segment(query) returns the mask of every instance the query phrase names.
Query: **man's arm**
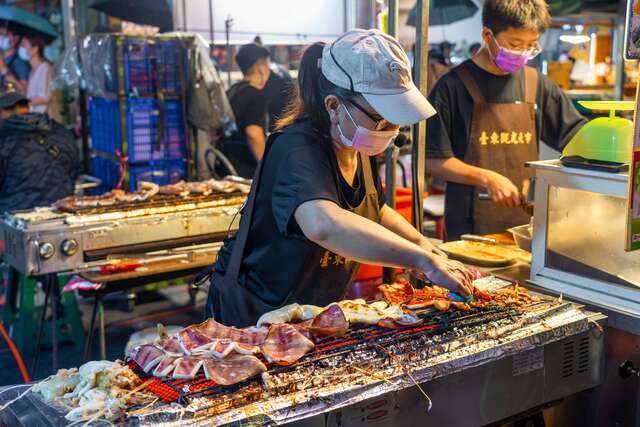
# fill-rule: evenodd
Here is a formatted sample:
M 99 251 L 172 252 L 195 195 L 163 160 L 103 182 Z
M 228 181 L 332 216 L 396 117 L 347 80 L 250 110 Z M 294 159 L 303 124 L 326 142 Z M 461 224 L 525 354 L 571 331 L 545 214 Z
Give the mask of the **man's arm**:
M 257 161 L 261 160 L 263 156 L 265 148 L 266 140 L 264 129 L 260 126 L 256 125 L 248 125 L 245 130 L 248 143 Z
M 487 190 L 492 200 L 496 203 L 505 206 L 513 207 L 521 205 L 521 194 L 519 188 L 507 178 L 497 173 L 490 170 L 477 167 L 470 165 L 455 157 L 447 158 L 427 158 L 427 168 L 430 173 L 447 181 L 480 188 Z M 523 185 L 523 183 L 517 183 L 517 185 Z

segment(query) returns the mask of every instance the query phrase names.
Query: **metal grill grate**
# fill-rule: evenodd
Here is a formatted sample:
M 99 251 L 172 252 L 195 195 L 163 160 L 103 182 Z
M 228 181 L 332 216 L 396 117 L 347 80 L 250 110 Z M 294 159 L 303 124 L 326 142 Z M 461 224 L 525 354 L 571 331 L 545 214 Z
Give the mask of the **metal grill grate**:
M 514 318 L 521 314 L 519 310 L 496 305 L 484 310 L 474 309 L 466 312 L 454 311 L 443 313 L 424 312 L 419 314 L 424 320 L 423 324 L 395 329 L 387 329 L 376 326 L 367 326 L 349 330 L 347 334 L 341 337 L 326 338 L 318 342 L 313 352 L 306 355 L 293 365 L 281 366 L 267 363 L 261 355 L 257 356 L 267 365 L 269 375 L 277 375 L 293 371 L 298 368 L 320 365 L 324 362 L 339 359 L 349 353 L 359 350 L 382 348 L 418 339 L 425 336 L 442 335 L 445 342 L 457 338 L 461 329 L 486 324 L 490 322 Z M 166 401 L 177 401 L 185 404 L 191 398 L 204 396 L 213 397 L 228 397 L 233 401 L 233 394 L 243 389 L 242 398 L 244 402 L 259 398 L 264 392 L 257 377 L 232 386 L 221 386 L 207 379 L 201 371 L 194 380 L 157 379 L 148 389 Z M 131 360 L 130 365 L 142 378 L 149 377 Z M 279 388 L 285 392 L 289 384 L 281 384 Z M 387 357 L 381 350 L 381 357 Z
M 182 197 L 174 195 L 157 195 L 145 201 L 118 203 L 112 205 L 97 207 L 62 208 L 62 211 L 79 215 L 95 215 L 137 209 L 148 209 L 171 206 L 179 207 L 179 206 L 192 203 L 199 203 L 219 201 L 221 202 L 220 206 L 224 206 L 228 204 L 237 204 L 239 198 L 245 197 L 241 192 L 225 193 L 215 192 L 206 196 L 200 195 L 190 195 L 186 197 Z M 230 203 L 223 203 L 228 200 Z

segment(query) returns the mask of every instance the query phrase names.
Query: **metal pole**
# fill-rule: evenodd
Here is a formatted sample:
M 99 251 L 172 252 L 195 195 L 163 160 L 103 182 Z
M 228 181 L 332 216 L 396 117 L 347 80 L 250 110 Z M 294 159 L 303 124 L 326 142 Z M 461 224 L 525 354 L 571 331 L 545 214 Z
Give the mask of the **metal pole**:
M 394 37 L 397 37 L 398 25 L 398 17 L 399 13 L 398 0 L 389 0 L 388 7 L 388 34 Z
M 395 209 L 396 177 L 396 164 L 399 154 L 399 150 L 395 144 L 391 144 L 385 151 L 385 176 L 386 198 L 386 203 L 390 208 Z M 398 0 L 389 0 L 388 7 L 388 34 L 396 38 L 398 26 Z M 383 268 L 383 283 L 392 283 L 394 280 L 394 269 L 390 268 Z
M 228 84 L 229 88 L 231 85 L 231 73 L 233 62 L 230 41 L 230 30 L 232 25 L 233 19 L 229 16 L 225 21 L 225 28 L 226 50 L 227 76 Z
M 214 42 L 214 28 L 213 7 L 213 0 L 209 0 L 209 23 L 210 39 L 210 43 L 213 44 Z
M 413 126 L 412 151 L 412 221 L 415 228 L 422 233 L 424 216 L 423 200 L 426 154 L 425 156 L 426 144 L 426 121 L 423 121 Z M 417 86 L 424 95 L 427 95 L 428 50 L 429 0 L 417 0 L 416 5 L 416 50 L 414 58 L 414 80 Z
M 624 50 L 624 35 L 625 25 L 621 22 L 614 22 L 614 26 L 612 29 L 613 42 L 611 59 L 612 57 L 612 62 L 615 67 L 614 92 L 614 100 L 624 100 L 624 95 L 625 75 L 624 71 L 625 67 L 625 63 L 623 58 Z
M 75 37 L 75 20 L 72 15 L 72 5 L 70 0 L 62 0 L 60 4 L 62 15 L 63 27 L 64 47 L 66 48 L 70 46 L 72 38 Z
M 186 4 L 186 0 L 182 0 L 182 15 L 183 27 L 183 31 L 188 31 L 187 25 Z
M 386 202 L 389 207 L 395 208 L 395 194 L 396 162 L 398 158 L 398 148 L 392 143 L 387 149 L 385 153 L 385 175 L 386 197 Z M 389 0 L 388 9 L 389 13 L 388 28 L 388 34 L 393 37 L 396 37 L 398 26 L 398 0 Z

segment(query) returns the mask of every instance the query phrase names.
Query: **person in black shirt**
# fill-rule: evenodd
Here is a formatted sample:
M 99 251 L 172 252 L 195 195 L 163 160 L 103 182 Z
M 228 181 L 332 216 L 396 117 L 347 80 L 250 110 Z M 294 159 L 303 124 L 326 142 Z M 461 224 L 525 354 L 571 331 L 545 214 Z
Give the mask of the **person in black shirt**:
M 299 93 L 291 104 L 290 113 L 279 122 L 276 131 L 269 137 L 264 158 L 258 167 L 236 236 L 226 241 L 214 266 L 206 313 L 224 324 L 251 326 L 264 313 L 294 302 L 322 306 L 343 298 L 361 262 L 406 268 L 465 295 L 471 292 L 471 276 L 462 264 L 449 260 L 398 213 L 385 204 L 373 156 L 382 153 L 398 133 L 399 125 L 415 123 L 434 114 L 433 109 L 412 82 L 409 60 L 397 41 L 377 30 L 356 30 L 346 33 L 331 44 L 317 43 L 307 49 L 302 58 L 299 75 Z
M 262 157 L 265 147 L 268 113 L 267 108 L 268 104 L 263 89 L 269 78 L 271 72 L 269 65 L 269 51 L 256 43 L 251 43 L 240 47 L 235 59 L 244 75 L 244 79 L 231 86 L 227 93 L 236 121 L 238 132 L 231 140 L 218 142 L 218 148 L 228 157 L 240 176 L 251 178 L 258 162 Z
M 282 65 L 272 61 L 270 64 L 271 72 L 267 81 L 263 89 L 263 92 L 267 101 L 268 119 L 268 127 L 269 131 L 273 131 L 276 126 L 277 121 L 284 115 L 286 108 L 289 103 L 294 87 L 293 80 L 288 70 Z M 262 46 L 263 44 L 260 36 L 254 37 L 254 43 Z
M 79 171 L 79 153 L 73 135 L 60 124 L 52 120 L 45 114 L 29 113 L 29 101 L 17 92 L 0 93 L 0 167 L 0 212 L 29 209 L 42 206 L 48 206 L 61 199 L 74 193 L 75 181 Z
M 465 233 L 488 234 L 503 231 L 507 228 L 530 221 L 520 206 L 528 191 L 531 173 L 524 162 L 538 159 L 538 145 L 540 140 L 560 151 L 586 121 L 576 110 L 570 101 L 556 84 L 525 64 L 541 51 L 538 42 L 541 32 L 548 27 L 550 20 L 545 0 L 486 0 L 483 10 L 483 45 L 476 55 L 442 77 L 430 92 L 429 99 L 439 113 L 427 122 L 427 167 L 430 173 L 447 181 L 445 205 L 446 240 L 455 240 Z M 486 191 L 490 200 L 479 196 Z

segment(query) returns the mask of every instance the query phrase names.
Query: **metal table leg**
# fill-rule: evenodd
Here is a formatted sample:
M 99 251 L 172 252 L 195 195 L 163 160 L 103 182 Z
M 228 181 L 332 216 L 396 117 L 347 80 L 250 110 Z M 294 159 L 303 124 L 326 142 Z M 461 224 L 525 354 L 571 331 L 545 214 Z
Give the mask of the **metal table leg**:
M 49 275 L 50 287 L 52 290 L 51 308 L 52 312 L 52 320 L 51 324 L 52 332 L 52 365 L 54 374 L 58 369 L 58 314 L 59 292 L 60 292 L 58 279 L 56 274 L 53 273 Z
M 104 307 L 101 298 L 98 298 L 98 305 L 99 327 L 100 351 L 101 360 L 106 360 L 106 341 L 105 334 L 104 311 Z
M 85 346 L 83 358 L 85 362 L 89 360 L 91 353 L 93 338 L 95 331 L 95 325 L 96 317 L 98 309 L 98 297 L 94 297 L 94 302 L 89 330 L 87 332 L 87 337 L 85 341 Z
M 38 362 L 41 346 L 42 339 L 46 317 L 47 306 L 52 292 L 53 284 L 48 275 L 45 279 L 45 284 L 46 286 L 44 303 L 42 307 L 42 311 L 39 322 L 34 353 L 31 366 L 30 375 L 32 378 L 34 377 Z

